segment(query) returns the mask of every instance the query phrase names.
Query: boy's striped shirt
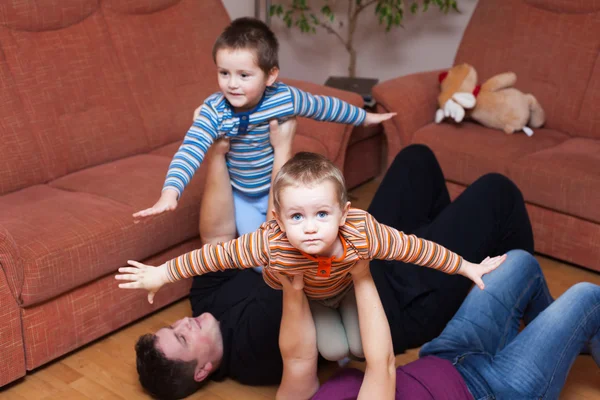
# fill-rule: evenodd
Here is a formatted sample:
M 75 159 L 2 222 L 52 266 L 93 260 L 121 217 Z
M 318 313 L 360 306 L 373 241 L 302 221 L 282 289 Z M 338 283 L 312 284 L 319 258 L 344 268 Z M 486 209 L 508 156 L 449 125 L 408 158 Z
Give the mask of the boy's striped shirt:
M 263 195 L 269 191 L 273 164 L 273 150 L 269 138 L 269 120 L 276 119 L 282 122 L 294 116 L 311 118 L 316 120 L 358 125 L 362 124 L 366 115 L 366 111 L 334 97 L 314 95 L 277 81 L 273 86 L 267 87 L 262 99 L 255 109 L 247 112 L 235 113 L 223 94 L 219 92 L 209 96 L 202 106 L 199 114 L 188 131 L 179 149 L 173 158 L 169 167 L 163 189 L 175 189 L 180 196 L 202 162 L 209 147 L 218 139 L 224 137 L 230 138 L 230 150 L 225 157 L 230 175 L 232 186 L 249 195 Z
M 344 249 L 344 255 L 338 259 L 332 259 L 330 276 L 326 278 L 318 277 L 318 264 L 314 257 L 308 256 L 292 246 L 285 234 L 274 220 L 263 223 L 257 231 L 242 236 L 234 240 L 216 245 L 205 245 L 200 249 L 192 251 L 167 262 L 169 281 L 174 281 L 209 272 L 220 271 L 227 269 L 241 269 L 264 266 L 263 276 L 267 284 L 276 289 L 281 289 L 281 285 L 271 271 L 288 272 L 303 271 L 305 283 L 304 291 L 310 299 L 318 300 L 335 297 L 349 289 L 352 284 L 352 278 L 349 271 L 359 259 L 380 259 L 397 260 L 436 269 L 449 274 L 455 274 L 461 266 L 462 257 L 435 243 L 402 232 L 378 222 L 366 211 L 351 208 L 349 212 L 344 226 L 340 228 L 340 236 Z

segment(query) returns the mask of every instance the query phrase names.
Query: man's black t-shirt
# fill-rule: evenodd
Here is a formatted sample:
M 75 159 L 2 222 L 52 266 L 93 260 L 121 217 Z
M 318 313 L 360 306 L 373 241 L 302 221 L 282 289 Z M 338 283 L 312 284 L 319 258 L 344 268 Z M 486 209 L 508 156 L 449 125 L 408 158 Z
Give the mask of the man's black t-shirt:
M 194 317 L 206 312 L 210 313 L 219 321 L 223 339 L 223 358 L 219 369 L 209 377 L 218 381 L 229 377 L 241 383 L 251 385 L 271 385 L 280 383 L 283 369 L 283 365 L 278 344 L 278 340 L 282 311 L 282 292 L 271 288 L 265 283 L 261 275 L 252 270 L 230 270 L 221 272 L 209 273 L 195 278 L 190 292 L 190 300 Z

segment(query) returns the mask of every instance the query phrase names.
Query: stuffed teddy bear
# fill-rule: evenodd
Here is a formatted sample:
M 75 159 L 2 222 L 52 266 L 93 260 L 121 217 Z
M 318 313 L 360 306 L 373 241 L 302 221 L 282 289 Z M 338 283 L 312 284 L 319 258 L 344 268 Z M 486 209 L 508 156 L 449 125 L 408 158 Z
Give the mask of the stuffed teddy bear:
M 541 127 L 545 121 L 545 113 L 541 106 L 533 95 L 524 93 L 512 87 L 516 82 L 516 74 L 509 72 L 496 75 L 485 82 L 481 86 L 477 86 L 477 74 L 474 68 L 468 64 L 460 64 L 439 75 L 441 91 L 438 97 L 439 108 L 435 116 L 435 122 L 440 123 L 443 119 L 448 117 L 459 123 L 467 116 L 487 127 L 503 130 L 506 134 L 510 134 L 522 130 L 529 136 L 534 135 L 531 127 L 536 128 Z

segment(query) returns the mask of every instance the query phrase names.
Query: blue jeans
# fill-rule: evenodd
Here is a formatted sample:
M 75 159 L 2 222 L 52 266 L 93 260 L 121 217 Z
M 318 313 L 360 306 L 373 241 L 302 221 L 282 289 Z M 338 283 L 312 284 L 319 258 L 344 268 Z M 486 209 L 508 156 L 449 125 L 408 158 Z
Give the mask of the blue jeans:
M 539 265 L 533 256 L 521 250 L 509 251 L 506 261 L 497 269 L 483 277 L 485 291 L 474 287 L 456 314 L 439 337 L 424 345 L 419 356 L 433 355 L 451 361 L 461 374 L 474 399 L 558 399 L 570 369 L 584 345 L 588 344 L 596 363 L 600 366 L 600 286 L 589 283 L 577 283 L 554 302 L 551 296 Z M 525 322 L 526 328 L 519 333 L 521 319 Z
M 268 199 L 269 193 L 257 196 L 249 196 L 242 192 L 232 187 L 234 204 L 236 228 L 239 236 L 253 232 L 259 228 L 261 224 L 265 222 L 268 211 Z M 260 273 L 263 267 L 255 267 L 254 270 Z

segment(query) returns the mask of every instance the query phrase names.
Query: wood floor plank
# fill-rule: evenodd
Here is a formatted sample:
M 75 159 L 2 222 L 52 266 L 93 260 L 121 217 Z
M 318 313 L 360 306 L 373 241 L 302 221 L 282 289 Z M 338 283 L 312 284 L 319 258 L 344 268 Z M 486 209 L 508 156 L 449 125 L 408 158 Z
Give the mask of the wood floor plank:
M 106 388 L 105 387 L 97 383 L 93 380 L 86 377 L 84 377 L 70 384 L 70 387 L 79 393 L 86 398 L 90 399 L 99 400 L 122 400 L 126 398 Z

